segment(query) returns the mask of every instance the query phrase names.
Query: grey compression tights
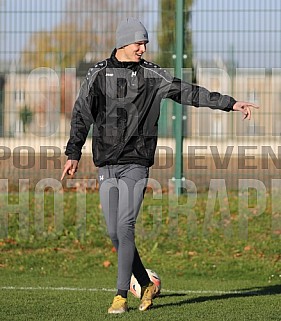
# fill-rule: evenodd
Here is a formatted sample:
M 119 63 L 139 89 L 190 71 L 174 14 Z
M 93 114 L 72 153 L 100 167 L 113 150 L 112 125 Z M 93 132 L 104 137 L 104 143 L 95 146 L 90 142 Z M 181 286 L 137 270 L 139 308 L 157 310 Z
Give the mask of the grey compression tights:
M 117 288 L 121 290 L 128 290 L 130 286 L 130 282 L 131 274 L 133 273 L 141 286 L 145 285 L 149 282 L 149 278 L 143 265 L 135 244 L 135 224 L 143 199 L 148 177 L 148 168 L 137 164 L 127 164 L 125 165 L 109 165 L 99 168 L 98 178 L 100 186 L 100 199 L 102 208 L 107 226 L 108 232 L 114 246 L 117 250 L 118 254 L 118 269 Z

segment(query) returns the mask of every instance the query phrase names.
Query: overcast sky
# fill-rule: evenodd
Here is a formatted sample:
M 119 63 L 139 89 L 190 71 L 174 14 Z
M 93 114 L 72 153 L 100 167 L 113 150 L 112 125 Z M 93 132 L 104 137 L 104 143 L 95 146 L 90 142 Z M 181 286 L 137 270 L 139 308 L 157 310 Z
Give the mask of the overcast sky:
M 239 67 L 252 67 L 281 68 L 281 0 L 194 0 L 191 25 L 193 32 L 193 37 L 195 56 L 204 59 L 213 59 L 219 57 L 226 59 L 234 58 Z M 28 33 L 40 30 L 48 30 L 60 21 L 66 0 L 50 0 L 46 1 L 32 0 L 7 0 L 4 12 L 1 7 L 0 18 L 1 31 L 0 38 L 0 60 L 6 60 L 18 56 L 19 52 L 27 40 Z

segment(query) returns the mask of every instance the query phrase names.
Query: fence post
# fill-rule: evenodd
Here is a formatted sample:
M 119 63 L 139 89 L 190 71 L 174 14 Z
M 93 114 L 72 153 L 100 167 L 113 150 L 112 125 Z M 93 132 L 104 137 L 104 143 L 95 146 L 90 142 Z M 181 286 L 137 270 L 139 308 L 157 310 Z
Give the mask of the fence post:
M 175 166 L 175 189 L 176 195 L 181 193 L 182 180 L 183 160 L 183 154 L 182 156 L 183 148 L 183 127 L 182 120 L 183 110 L 181 104 L 174 103 L 174 128 L 176 145 Z M 175 76 L 182 79 L 183 57 L 183 39 L 184 35 L 183 14 L 184 7 L 183 6 L 183 0 L 177 0 L 176 3 L 176 57 Z

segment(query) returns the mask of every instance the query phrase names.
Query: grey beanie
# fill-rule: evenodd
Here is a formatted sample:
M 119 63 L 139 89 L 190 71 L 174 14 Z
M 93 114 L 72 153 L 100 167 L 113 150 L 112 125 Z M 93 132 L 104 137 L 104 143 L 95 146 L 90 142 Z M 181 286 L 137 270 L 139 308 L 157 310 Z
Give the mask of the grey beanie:
M 137 42 L 146 41 L 144 42 L 149 42 L 148 35 L 146 28 L 144 26 L 138 19 L 134 18 L 126 18 L 126 19 L 120 22 L 117 28 L 116 33 L 116 47 L 117 49 L 130 44 Z

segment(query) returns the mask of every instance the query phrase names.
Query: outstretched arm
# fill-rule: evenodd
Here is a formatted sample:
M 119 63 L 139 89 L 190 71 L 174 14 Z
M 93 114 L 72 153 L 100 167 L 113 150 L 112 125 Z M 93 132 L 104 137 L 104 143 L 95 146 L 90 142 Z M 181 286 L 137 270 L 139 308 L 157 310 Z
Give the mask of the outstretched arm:
M 164 78 L 162 74 L 164 80 L 162 80 L 163 88 L 164 98 L 170 98 L 179 103 L 185 105 L 191 105 L 197 107 L 208 107 L 212 109 L 218 109 L 229 112 L 230 111 L 240 111 L 244 115 L 243 119 L 251 119 L 251 108 L 259 108 L 258 106 L 252 103 L 241 101 L 237 101 L 232 97 L 228 95 L 224 95 L 218 92 L 211 92 L 207 89 L 201 86 L 200 86 L 186 82 L 178 78 L 173 78 L 167 71 Z

